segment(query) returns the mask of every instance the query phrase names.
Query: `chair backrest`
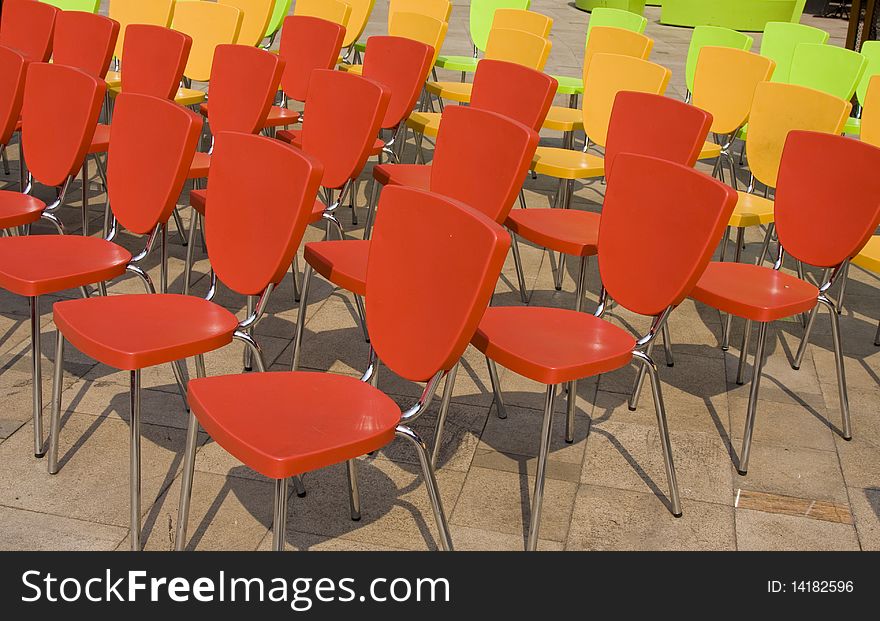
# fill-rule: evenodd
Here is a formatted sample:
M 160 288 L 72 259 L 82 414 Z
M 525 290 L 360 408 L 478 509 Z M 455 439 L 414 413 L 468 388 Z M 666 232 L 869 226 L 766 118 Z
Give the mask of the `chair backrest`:
M 118 22 L 107 17 L 88 12 L 76 11 L 63 11 L 58 14 L 55 22 L 53 52 L 53 62 L 78 68 L 87 73 L 102 79 L 106 76 L 116 43 L 120 27 Z
M 516 63 L 537 70 L 544 70 L 552 45 L 550 40 L 528 32 L 519 30 L 512 30 L 496 28 L 491 31 L 489 37 L 485 53 L 485 58 Z
M 772 81 L 785 83 L 789 81 L 790 71 L 795 49 L 800 43 L 826 43 L 830 34 L 820 29 L 798 23 L 784 22 L 767 22 L 760 47 L 760 54 L 774 60 L 776 65 Z
M 431 167 L 430 191 L 456 199 L 500 223 L 504 222 L 517 197 L 538 145 L 538 135 L 535 130 L 509 118 L 490 111 L 460 106 L 451 106 L 444 112 L 437 139 L 437 143 Z M 486 168 L 486 162 L 491 162 L 491 167 Z M 474 136 L 480 136 L 480 140 L 474 140 Z
M 768 81 L 774 72 L 775 64 L 772 59 L 748 51 L 727 47 L 704 46 L 700 52 L 692 88 L 692 104 L 711 113 L 713 117 L 712 131 L 719 134 L 728 135 L 739 129 L 748 119 L 756 87 L 761 82 Z
M 590 14 L 587 26 L 587 42 L 588 42 L 593 28 L 597 26 L 615 27 L 640 33 L 644 33 L 647 23 L 647 19 L 636 13 L 621 9 L 605 7 L 596 7 Z
M 790 131 L 798 129 L 837 134 L 841 133 L 852 107 L 851 103 L 823 92 L 802 86 L 767 82 L 757 84 L 750 114 L 746 148 L 750 170 L 757 180 L 770 187 L 775 187 L 780 160 L 787 135 Z
M 541 128 L 555 96 L 558 83 L 556 79 L 542 72 L 513 63 L 488 59 L 484 59 L 479 62 L 474 77 L 470 107 L 494 112 L 510 118 L 537 131 Z
M 276 33 L 282 26 L 284 18 L 289 14 L 292 3 L 292 0 L 275 0 L 275 2 L 265 34 L 266 37 L 270 37 Z
M 294 16 L 307 16 L 319 18 L 341 25 L 344 29 L 348 29 L 352 13 L 352 7 L 348 4 L 344 2 L 336 0 L 296 0 L 293 13 Z
M 787 137 L 780 165 L 774 208 L 775 222 L 779 240 L 786 252 L 806 263 L 819 267 L 834 267 L 859 253 L 880 224 L 880 147 L 835 135 L 803 131 L 792 131 Z M 842 184 L 832 176 L 815 175 L 816 162 L 828 159 L 847 172 L 847 182 Z
M 687 297 L 709 263 L 737 201 L 737 194 L 732 188 L 688 166 L 644 155 L 623 152 L 614 159 L 613 178 L 608 184 L 599 228 L 598 259 L 601 280 L 611 298 L 627 309 L 642 315 L 657 316 L 670 306 L 677 306 Z
M 430 46 L 433 51 L 431 63 L 432 68 L 440 51 L 449 27 L 449 23 L 424 14 L 399 11 L 394 13 L 390 19 L 389 28 L 389 35 L 397 37 L 404 37 Z
M 617 94 L 611 116 L 605 153 L 606 177 L 609 181 L 614 159 L 621 153 L 635 153 L 654 157 L 688 166 L 694 166 L 707 137 L 712 121 L 711 114 L 676 99 L 650 93 L 624 91 Z
M 134 233 L 143 234 L 150 232 L 160 223 L 165 224 L 171 216 L 184 185 L 201 132 L 202 120 L 197 114 L 166 99 L 135 93 L 122 93 L 117 98 L 111 130 L 107 170 L 108 198 L 114 214 L 124 228 Z
M 265 36 L 276 0 L 216 0 L 220 4 L 232 6 L 239 9 L 242 13 L 242 22 L 236 42 L 242 45 L 255 46 L 259 44 Z
M 303 124 L 302 137 L 302 149 L 324 165 L 322 186 L 333 189 L 342 187 L 346 181 L 356 178 L 363 169 L 380 128 L 390 99 L 390 91 L 371 80 L 351 73 L 323 69 L 313 71 L 304 113 L 308 121 Z M 357 106 L 352 106 L 352 102 L 357 102 Z M 339 123 L 344 118 L 347 122 Z
M 40 0 L 52 5 L 63 11 L 79 11 L 88 12 L 93 14 L 97 13 L 100 5 L 100 0 Z
M 285 61 L 276 54 L 254 47 L 235 44 L 217 45 L 213 63 L 210 85 L 209 121 L 213 133 L 229 131 L 251 133 L 259 132 L 263 127 L 278 90 Z
M 665 92 L 671 73 L 666 67 L 637 58 L 612 54 L 595 54 L 591 61 L 589 70 L 585 76 L 582 113 L 585 131 L 590 140 L 601 146 L 606 145 L 609 124 L 617 94 L 622 91 L 634 91 L 661 95 Z
M 648 60 L 653 47 L 654 40 L 645 35 L 634 31 L 614 27 L 596 26 L 591 32 L 584 53 L 582 75 L 586 76 L 593 56 L 599 53 L 623 55 Z
M 389 33 L 394 15 L 398 12 L 421 14 L 448 23 L 452 12 L 452 3 L 448 0 L 390 0 L 388 10 L 388 21 Z
M 346 27 L 346 35 L 343 43 L 343 47 L 347 48 L 355 43 L 362 35 L 366 27 L 375 4 L 375 0 L 344 0 L 351 8 L 351 12 L 348 23 Z
M 187 34 L 161 26 L 142 24 L 130 24 L 128 28 L 123 54 L 125 58 L 125 69 L 121 75 L 121 84 L 122 92 L 143 94 L 172 100 L 177 92 L 189 55 L 193 39 Z
M 269 138 L 249 134 L 222 132 L 217 135 L 209 173 L 207 196 L 210 204 L 205 223 L 205 237 L 212 265 L 219 279 L 227 286 L 240 294 L 258 295 L 270 284 L 278 284 L 287 272 L 306 229 L 321 181 L 322 167 L 320 163 L 294 147 Z M 251 182 L 244 184 L 240 182 L 243 175 Z
M 873 40 L 863 42 L 860 53 L 867 59 L 867 64 L 855 92 L 860 105 L 864 107 L 866 99 L 868 87 L 872 77 L 880 73 L 880 41 Z
M 686 61 L 685 76 L 687 91 L 694 92 L 694 78 L 701 51 L 706 46 L 730 48 L 745 51 L 751 50 L 754 41 L 753 37 L 741 32 L 724 27 L 707 25 L 699 25 L 694 28 L 688 50 Z
M 850 101 L 854 95 L 868 62 L 866 57 L 854 51 L 837 46 L 821 44 L 799 44 L 795 49 L 790 70 L 789 83 L 813 88 Z
M 147 3 L 143 0 L 111 0 L 109 6 L 109 17 L 120 23 L 120 31 L 114 51 L 114 57 L 121 58 L 123 53 L 125 39 L 128 26 L 134 24 L 145 24 L 165 27 L 169 27 L 171 23 L 175 0 L 151 0 Z
M 209 2 L 181 0 L 176 3 L 172 23 L 173 28 L 192 37 L 192 44 L 184 75 L 192 80 L 201 81 L 208 81 L 210 77 L 214 51 L 217 45 L 236 43 L 242 22 L 242 12 L 236 7 Z
M 861 124 L 860 139 L 864 142 L 880 147 L 880 75 L 871 78 L 866 92 L 861 119 Z
M 451 369 L 464 353 L 489 303 L 510 245 L 510 237 L 502 227 L 476 211 L 449 198 L 405 186 L 388 186 L 382 193 L 375 228 L 371 239 L 366 278 L 366 316 L 372 345 L 383 364 L 399 376 L 412 381 L 427 381 L 440 371 Z
M 22 143 L 28 169 L 36 180 L 46 186 L 60 186 L 70 177 L 76 175 L 80 170 L 95 130 L 106 90 L 106 82 L 75 68 L 60 64 L 32 63 L 28 65 L 22 109 Z
M 435 51 L 428 45 L 406 38 L 391 36 L 375 36 L 368 38 L 362 76 L 387 87 L 390 91 L 390 97 L 381 126 L 385 129 L 395 128 L 410 115 L 416 104 L 432 66 Z
M 544 38 L 548 38 L 554 21 L 549 17 L 537 12 L 522 9 L 500 8 L 495 11 L 492 26 L 492 30 L 498 28 L 516 30 L 522 30 Z
M 279 53 L 286 63 L 281 82 L 286 96 L 297 101 L 304 102 L 307 96 L 311 75 L 314 69 L 333 69 L 336 65 L 340 54 L 345 28 L 340 24 L 317 17 L 301 15 L 295 15 L 285 18 L 280 41 Z
M 14 49 L 20 52 L 28 62 L 47 62 L 51 56 L 54 25 L 56 16 L 60 12 L 55 6 L 31 0 L 5 0 L 0 21 L 0 45 Z
M 27 67 L 27 61 L 20 52 L 0 45 L 0 91 L 3 95 L 0 99 L 0 145 L 7 145 L 11 139 L 20 118 L 24 94 L 25 79 Z
M 479 50 L 486 52 L 489 36 L 494 18 L 495 10 L 505 8 L 527 10 L 530 5 L 530 0 L 470 0 L 469 24 L 470 36 L 475 47 Z

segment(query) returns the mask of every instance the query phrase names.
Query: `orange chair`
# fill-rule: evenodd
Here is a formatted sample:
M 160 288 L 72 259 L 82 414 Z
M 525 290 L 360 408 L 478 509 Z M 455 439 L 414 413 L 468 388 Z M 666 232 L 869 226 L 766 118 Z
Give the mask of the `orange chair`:
M 457 106 L 447 110 L 430 171 L 430 191 L 459 201 L 499 223 L 503 222 L 515 201 L 538 141 L 538 135 L 535 130 L 494 112 Z M 365 336 L 369 340 L 361 299 L 366 293 L 367 269 L 371 240 L 342 240 L 310 243 L 305 246 L 304 257 L 307 263 L 293 348 L 292 371 L 298 368 L 308 301 L 308 293 L 312 271 L 316 271 L 332 283 L 353 293 Z M 493 162 L 492 175 L 481 174 L 486 161 Z M 474 142 L 473 135 L 478 130 L 484 139 Z M 368 52 L 364 60 L 369 63 L 372 56 Z M 444 407 L 448 407 L 448 396 L 444 397 Z
M 746 319 L 742 351 L 747 352 L 752 322 L 759 322 L 759 327 L 743 442 L 736 469 L 744 476 L 747 471 L 769 323 L 811 310 L 807 335 L 814 322 L 820 304 L 829 308 L 842 418 L 841 436 L 848 441 L 852 434 L 837 306 L 826 294 L 845 272 L 846 265 L 866 244 L 880 224 L 880 178 L 876 173 L 880 164 L 880 149 L 871 145 L 832 134 L 794 130 L 786 140 L 778 172 L 774 210 L 779 249 L 774 267 L 728 262 L 712 262 L 691 293 L 692 298 L 719 310 Z M 805 280 L 782 272 L 781 268 L 786 252 L 799 261 L 831 271 L 818 288 Z M 847 170 L 848 180 L 844 185 L 833 179 L 814 174 L 816 161 L 832 161 Z M 799 368 L 808 342 L 806 338 L 801 342 L 793 367 Z
M 15 135 L 20 129 L 20 114 L 23 100 L 27 61 L 21 53 L 10 48 L 0 46 L 0 159 L 2 159 L 5 174 L 10 174 L 7 154 L 6 150 Z M 25 169 L 21 155 L 22 151 L 19 147 L 19 189 L 24 192 L 25 184 Z
M 56 17 L 61 11 L 52 5 L 31 0 L 6 0 L 0 21 L 0 45 L 14 49 L 20 52 L 28 62 L 48 62 L 52 55 L 52 45 L 54 25 Z
M 608 373 L 638 361 L 650 374 L 669 491 L 669 507 L 674 516 L 682 513 L 657 368 L 648 350 L 675 307 L 687 297 L 710 260 L 736 201 L 735 190 L 687 166 L 643 155 L 625 153 L 615 156 L 605 199 L 598 243 L 600 276 L 602 283 L 599 306 L 594 315 L 565 309 L 529 307 L 489 307 L 471 343 L 489 358 L 491 370 L 497 362 L 518 374 L 547 385 L 539 453 L 528 535 L 528 550 L 537 547 L 555 399 L 558 385 L 567 384 L 570 404 L 577 398 L 576 382 L 583 378 Z M 628 332 L 601 318 L 610 299 L 632 312 L 654 318 L 649 333 L 638 340 Z M 502 402 L 496 371 L 490 374 L 499 415 Z M 685 220 L 666 217 L 673 210 Z M 688 221 L 687 229 L 681 228 L 680 221 Z
M 145 24 L 132 24 L 127 27 L 123 54 L 126 59 L 126 71 L 120 74 L 121 87 L 110 91 L 144 94 L 164 99 L 173 100 L 177 92 L 192 44 L 192 39 L 189 35 L 164 27 Z
M 346 461 L 353 515 L 360 511 L 355 458 L 388 445 L 396 436 L 406 438 L 416 449 L 439 533 L 439 548 L 450 551 L 453 547 L 437 485 L 424 442 L 409 425 L 426 411 L 441 380 L 456 366 L 491 297 L 509 245 L 508 235 L 497 224 L 457 202 L 415 189 L 395 187 L 383 193 L 382 218 L 376 226 L 367 274 L 367 305 L 373 342 L 369 369 L 361 380 L 327 373 L 294 372 L 227 376 L 193 380 L 190 386 L 192 409 L 184 475 L 192 473 L 199 423 L 220 446 L 258 472 L 275 480 L 273 549 L 284 550 L 289 477 Z M 375 382 L 379 360 L 391 370 L 407 380 L 427 383 L 418 403 L 405 412 L 389 397 L 367 382 Z M 187 517 L 191 476 L 181 488 L 180 520 Z M 235 204 L 232 218 L 238 227 L 242 221 Z M 412 253 L 413 244 L 417 242 L 420 252 Z M 178 534 L 180 548 L 186 540 Z
M 76 69 L 62 65 L 30 63 L 22 108 L 22 142 L 27 151 L 30 170 L 28 183 L 24 193 L 0 190 L 0 229 L 8 230 L 33 224 L 42 218 L 50 222 L 62 233 L 63 228 L 55 213 L 62 204 L 73 179 L 80 169 L 101 108 L 105 87 L 103 82 Z M 40 458 L 44 453 L 42 431 L 42 392 L 40 354 L 40 315 L 39 296 L 75 286 L 92 283 L 103 279 L 89 280 L 87 261 L 77 250 L 90 245 L 91 240 L 68 242 L 74 254 L 67 257 L 65 252 L 49 251 L 49 236 L 0 238 L 0 287 L 30 299 L 31 317 L 31 345 L 33 361 L 33 398 L 34 454 Z M 57 199 L 50 205 L 28 195 L 32 188 L 31 177 L 46 186 L 60 188 Z M 5 73 L 9 70 L 9 60 L 23 69 L 23 56 L 0 47 Z M 85 281 L 65 277 L 82 269 Z M 58 94 L 63 94 L 64 105 L 58 105 Z M 31 254 L 33 248 L 45 249 Z M 10 92 L 10 99 L 16 99 L 15 94 Z

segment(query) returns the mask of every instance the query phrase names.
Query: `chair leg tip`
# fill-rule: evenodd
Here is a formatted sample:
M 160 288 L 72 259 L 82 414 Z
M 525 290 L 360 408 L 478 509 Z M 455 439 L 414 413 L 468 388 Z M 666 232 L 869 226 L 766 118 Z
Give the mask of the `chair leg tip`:
M 798 371 L 800 368 L 800 366 L 798 365 L 792 364 L 791 366 L 793 370 Z
M 669 362 L 665 365 L 670 368 L 671 368 L 675 366 L 674 363 L 675 362 Z
M 740 386 L 744 385 L 744 381 L 737 380 L 735 383 L 736 383 L 736 385 Z
M 304 490 L 301 492 L 296 492 L 297 497 L 301 498 L 305 498 L 307 496 L 307 492 L 308 491 Z
M 45 450 L 44 452 L 36 453 L 35 451 L 34 456 L 35 458 L 40 459 L 44 458 L 46 454 Z
M 561 291 L 562 289 L 562 287 L 560 286 L 555 286 L 555 290 L 557 291 Z
M 740 476 L 745 476 L 747 475 L 747 471 L 746 470 L 742 470 L 738 468 L 737 467 L 737 471 Z
M 850 442 L 852 440 L 852 436 L 850 435 L 848 436 L 843 436 L 843 439 L 848 442 Z
M 729 346 L 726 346 L 722 345 L 721 348 L 722 351 L 729 351 Z
M 253 367 L 251 366 L 244 366 L 244 371 L 247 372 L 251 372 L 253 369 Z
M 681 518 L 683 514 L 680 510 L 678 513 L 674 513 L 672 514 L 674 518 Z
M 628 408 L 629 411 L 634 412 L 638 409 L 635 406 L 629 405 Z

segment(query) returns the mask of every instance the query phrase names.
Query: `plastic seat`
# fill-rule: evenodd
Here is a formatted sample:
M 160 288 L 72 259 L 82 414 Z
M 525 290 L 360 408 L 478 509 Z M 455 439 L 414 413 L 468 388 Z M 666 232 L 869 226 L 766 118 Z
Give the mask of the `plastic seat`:
M 780 247 L 774 268 L 753 265 L 711 264 L 690 295 L 694 300 L 746 319 L 737 382 L 742 384 L 753 321 L 759 323 L 753 374 L 742 445 L 737 470 L 743 475 L 747 472 L 765 352 L 769 322 L 810 310 L 809 322 L 792 366 L 796 369 L 800 366 L 820 303 L 829 309 L 842 418 L 841 434 L 846 440 L 852 437 L 837 305 L 826 293 L 845 274 L 848 263 L 871 238 L 880 222 L 880 206 L 876 198 L 880 192 L 880 180 L 874 172 L 880 164 L 880 149 L 861 142 L 826 133 L 794 130 L 788 134 L 778 169 L 775 220 Z M 786 253 L 798 261 L 832 271 L 819 288 L 799 278 L 779 272 Z M 853 176 L 848 184 L 839 184 L 834 179 L 815 175 L 816 162 L 826 158 L 845 168 Z M 725 332 L 725 343 L 731 327 L 728 320 Z
M 348 22 L 345 26 L 346 30 L 345 36 L 343 42 L 343 48 L 351 48 L 362 36 L 373 10 L 376 0 L 344 0 L 350 6 L 351 10 L 350 16 Z
M 293 12 L 293 16 L 305 16 L 319 18 L 339 25 L 347 30 L 353 11 L 353 7 L 348 3 L 337 0 L 296 0 Z
M 866 92 L 860 126 L 860 139 L 865 142 L 880 147 L 880 77 L 874 76 L 870 81 Z
M 776 68 L 772 77 L 772 82 L 789 83 L 791 69 L 796 47 L 800 44 L 805 43 L 824 44 L 828 41 L 829 33 L 820 29 L 798 23 L 786 22 L 768 22 L 765 28 L 760 47 L 760 54 L 773 60 L 776 64 Z
M 836 46 L 814 43 L 802 43 L 796 46 L 792 60 L 788 83 L 804 86 L 827 93 L 848 101 L 852 99 L 868 63 L 867 57 L 848 49 Z
M 27 60 L 21 52 L 0 45 L 0 92 L 3 96 L 0 100 L 0 150 L 5 162 L 6 148 L 10 143 L 15 133 L 20 130 L 20 122 L 27 66 Z M 20 174 L 19 181 L 21 190 L 25 187 L 25 173 L 24 166 L 19 166 Z M 0 212 L 6 211 L 0 208 Z M 0 228 L 4 228 L 0 223 Z
M 126 70 L 120 77 L 120 86 L 110 91 L 150 95 L 160 98 L 173 100 L 177 94 L 192 44 L 192 39 L 189 35 L 162 26 L 139 24 L 130 24 L 126 31 L 127 35 L 124 50 Z
M 62 11 L 56 16 L 53 47 L 53 62 L 78 68 L 90 75 L 95 75 L 103 80 L 106 76 L 116 43 L 120 28 L 119 23 L 107 17 L 79 11 Z
M 52 54 L 52 48 L 54 25 L 56 17 L 60 11 L 52 5 L 31 0 L 6 0 L 3 7 L 2 16 L 0 20 L 0 45 L 11 48 L 21 53 L 28 62 L 48 62 Z
M 86 12 L 94 14 L 98 12 L 100 0 L 41 0 L 58 8 L 64 12 Z
M 388 7 L 388 34 L 394 36 L 402 36 L 415 39 L 433 46 L 435 50 L 435 61 L 440 49 L 441 45 L 430 43 L 430 32 L 435 31 L 437 27 L 432 20 L 436 20 L 447 26 L 443 31 L 443 39 L 447 29 L 452 10 L 452 3 L 448 0 L 389 0 Z M 364 52 L 367 44 L 359 42 L 354 47 L 359 52 Z M 348 67 L 343 66 L 347 70 L 352 70 Z
M 867 61 L 864 71 L 856 89 L 856 95 L 860 108 L 858 117 L 852 117 L 847 120 L 847 124 L 845 128 L 845 133 L 850 134 L 859 135 L 861 128 L 861 110 L 866 104 L 868 87 L 873 76 L 880 74 L 880 42 L 876 41 L 864 41 L 861 46 L 860 53 Z
M 705 25 L 698 25 L 693 30 L 686 58 L 685 79 L 688 92 L 693 93 L 695 77 L 703 48 L 708 47 L 716 47 L 727 48 L 747 52 L 751 50 L 754 40 L 750 35 L 731 29 L 717 26 Z M 735 92 L 735 88 L 731 88 L 730 92 Z
M 446 36 L 448 29 L 448 22 L 420 13 L 411 13 L 400 11 L 395 11 L 392 16 L 389 26 L 389 36 L 406 38 L 430 46 L 432 50 L 432 54 L 429 67 L 433 67 Z M 363 65 L 355 64 L 344 64 L 339 67 L 346 71 L 363 75 Z M 366 44 L 357 44 L 356 49 L 366 51 Z
M 255 46 L 259 45 L 265 37 L 274 8 L 275 0 L 218 0 L 218 4 L 231 6 L 240 10 L 242 14 L 242 20 L 240 30 L 235 42 L 240 45 Z
M 473 56 L 439 55 L 436 61 L 437 67 L 449 70 L 462 72 L 462 81 L 464 81 L 464 74 L 476 71 L 479 52 L 485 53 L 496 10 L 501 8 L 518 9 L 524 10 L 529 8 L 530 0 L 471 0 L 469 10 L 469 32 L 474 48 Z
M 332 283 L 356 295 L 363 297 L 366 292 L 367 263 L 370 244 L 369 240 L 334 240 L 307 244 L 304 248 L 304 259 L 316 272 Z
M 113 70 L 108 72 L 105 79 L 111 91 L 120 87 L 122 81 L 120 64 L 123 57 L 126 37 L 129 25 L 152 25 L 166 28 L 170 27 L 175 0 L 152 0 L 148 3 L 141 0 L 110 0 L 108 16 L 120 24 L 120 29 L 113 55 L 116 60 L 116 65 Z M 163 51 L 163 47 L 157 46 L 154 50 L 158 55 Z
M 505 418 L 496 364 L 500 363 L 517 374 L 548 384 L 528 536 L 528 549 L 537 548 L 544 486 L 557 385 L 566 382 L 568 390 L 566 441 L 572 442 L 578 379 L 624 367 L 635 358 L 650 374 L 668 482 L 669 507 L 674 516 L 682 513 L 659 380 L 651 355 L 652 345 L 674 308 L 686 298 L 711 258 L 736 199 L 734 190 L 684 165 L 642 155 L 622 153 L 613 158 L 613 176 L 609 179 L 598 242 L 600 277 L 603 285 L 599 308 L 592 317 L 576 310 L 523 307 L 488 307 L 471 344 L 487 356 L 498 415 Z M 601 320 L 608 298 L 632 312 L 654 318 L 649 334 L 638 341 L 622 329 Z M 671 209 L 688 221 L 695 218 L 685 234 L 678 218 L 666 217 Z
M 880 235 L 874 235 L 855 257 L 853 258 L 852 263 L 876 273 L 880 273 Z
M 587 39 L 590 35 L 593 28 L 599 26 L 603 26 L 626 29 L 636 32 L 643 33 L 647 25 L 647 19 L 638 13 L 626 10 L 609 7 L 597 7 L 591 11 L 587 26 Z

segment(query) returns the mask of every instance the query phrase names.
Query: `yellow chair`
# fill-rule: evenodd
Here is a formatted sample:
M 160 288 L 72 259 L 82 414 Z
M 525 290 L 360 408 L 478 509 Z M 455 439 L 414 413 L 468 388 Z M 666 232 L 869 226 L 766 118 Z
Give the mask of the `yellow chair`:
M 352 8 L 349 3 L 336 0 L 297 0 L 294 6 L 293 14 L 315 17 L 327 20 L 341 25 L 347 29 L 351 18 Z
M 486 51 L 485 58 L 516 63 L 542 72 L 549 56 L 552 45 L 548 39 L 526 31 L 493 28 L 489 35 Z M 428 93 L 443 99 L 453 100 L 463 103 L 469 103 L 472 87 L 472 83 L 456 82 L 429 82 L 426 86 Z
M 595 26 L 591 30 L 584 53 L 582 77 L 586 75 L 592 57 L 596 54 L 615 54 L 633 57 L 644 60 L 648 60 L 653 47 L 653 40 L 645 35 L 634 31 L 613 27 Z M 576 130 L 583 130 L 582 113 L 578 107 L 551 106 L 543 125 L 544 129 L 564 132 L 566 144 L 571 140 L 572 133 Z
M 194 81 L 207 82 L 210 78 L 214 52 L 217 45 L 236 43 L 242 23 L 242 11 L 235 7 L 218 3 L 187 0 L 176 3 L 171 27 L 190 36 L 193 41 L 190 53 L 184 73 L 185 79 L 190 82 Z M 187 87 L 179 89 L 175 100 L 178 104 L 188 106 L 199 104 L 205 100 L 205 92 Z
M 431 66 L 439 53 L 448 30 L 448 23 L 421 13 L 396 12 L 389 28 L 389 35 L 410 39 L 429 45 L 435 50 Z M 349 65 L 342 64 L 339 69 L 360 75 L 362 72 L 363 64 Z
M 346 59 L 351 54 L 356 51 L 353 46 L 363 34 L 375 4 L 375 0 L 344 0 L 351 8 L 351 12 L 343 41 L 343 49 L 350 48 L 345 55 Z M 354 60 L 360 60 L 357 54 Z
M 500 8 L 495 11 L 493 18 L 492 28 L 508 29 L 513 30 L 522 30 L 540 36 L 544 38 L 548 38 L 554 21 L 549 17 L 537 12 L 527 10 L 507 8 Z
M 119 64 L 122 57 L 122 53 L 126 28 L 129 24 L 145 24 L 169 27 L 171 23 L 175 0 L 152 0 L 148 2 L 141 0 L 111 0 L 109 6 L 109 17 L 121 24 L 114 52 L 116 62 L 115 71 L 108 71 L 105 80 L 109 88 L 119 88 L 121 84 L 121 77 L 119 69 Z
M 218 4 L 231 6 L 239 9 L 242 13 L 242 21 L 239 34 L 236 42 L 243 45 L 256 46 L 260 44 L 264 38 L 274 8 L 275 0 L 217 0 Z
M 398 13 L 417 14 L 432 18 L 448 24 L 452 10 L 452 4 L 447 0 L 390 0 L 388 10 L 388 31 L 391 35 L 393 18 Z M 358 52 L 363 53 L 366 48 L 366 44 L 362 42 L 357 42 L 354 47 Z
M 851 263 L 878 274 L 880 274 L 880 235 L 874 235 L 858 255 L 852 259 Z M 878 328 L 875 336 L 874 343 L 876 346 L 880 346 L 880 323 L 878 323 Z M 841 291 L 841 305 L 842 303 L 842 295 L 843 291 Z

